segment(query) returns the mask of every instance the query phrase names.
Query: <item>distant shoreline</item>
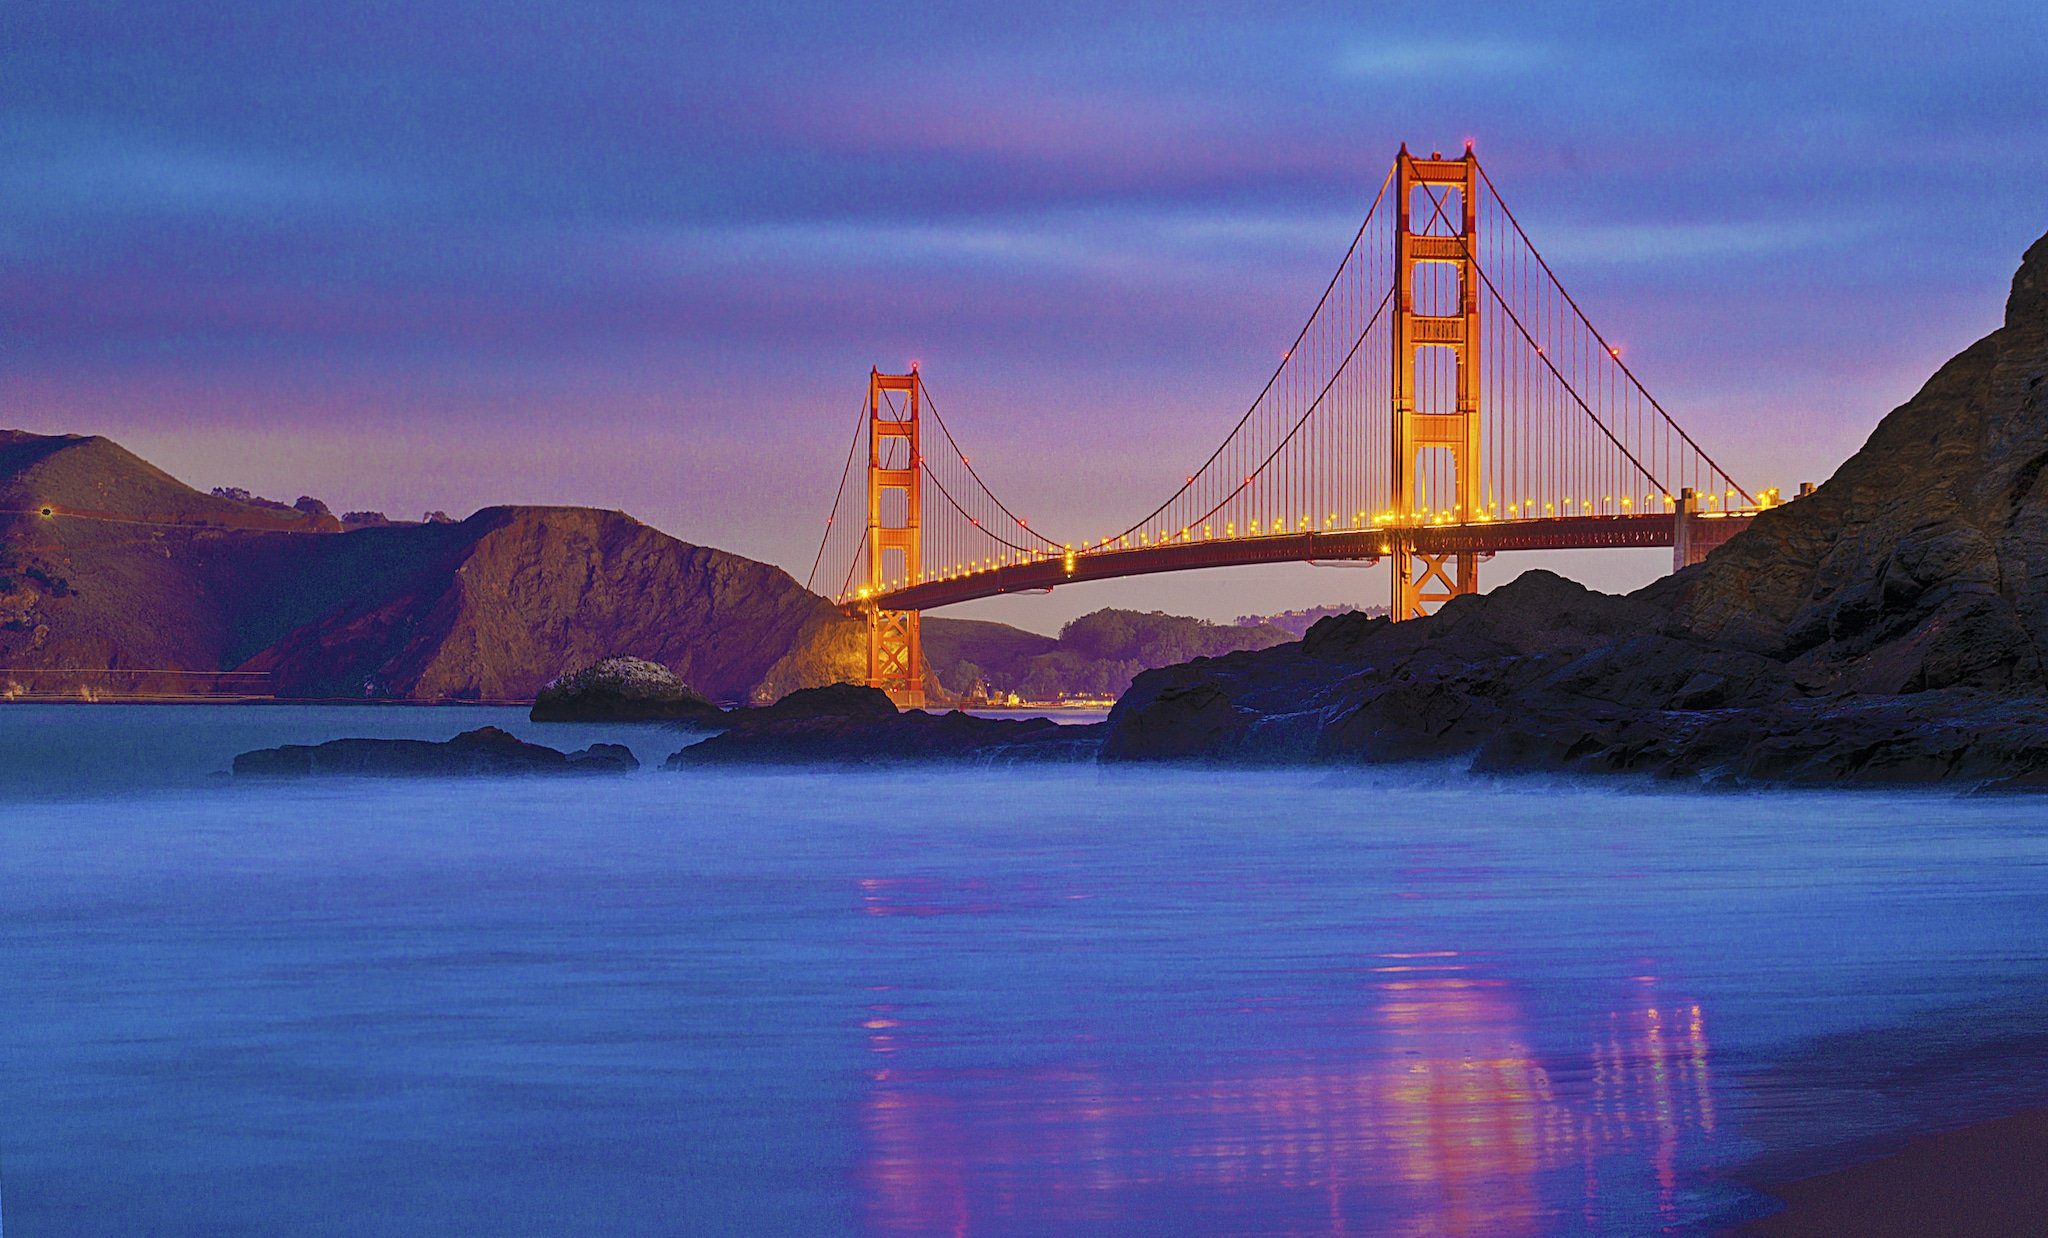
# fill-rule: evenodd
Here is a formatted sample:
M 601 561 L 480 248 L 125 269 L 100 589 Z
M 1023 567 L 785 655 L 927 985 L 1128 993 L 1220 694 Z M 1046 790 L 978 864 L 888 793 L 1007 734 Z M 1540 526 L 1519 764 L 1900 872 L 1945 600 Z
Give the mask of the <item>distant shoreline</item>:
M 250 706 L 360 706 L 453 707 L 462 706 L 531 708 L 532 699 L 518 700 L 445 698 L 421 699 L 385 698 L 295 698 L 231 696 L 129 697 L 87 700 L 72 696 L 22 696 L 0 697 L 0 707 L 11 705 L 62 705 L 88 707 L 139 705 Z
M 60 705 L 83 706 L 162 705 L 390 706 L 419 707 L 484 707 L 531 708 L 534 699 L 435 698 L 427 699 L 395 698 L 295 698 L 217 695 L 209 696 L 122 697 L 87 700 L 74 696 L 46 696 L 22 695 L 0 697 L 0 705 Z M 981 716 L 1041 716 L 1048 713 L 1106 713 L 1111 704 L 1058 704 L 1024 706 L 961 706 L 933 705 L 925 712 L 944 712 L 955 709 Z

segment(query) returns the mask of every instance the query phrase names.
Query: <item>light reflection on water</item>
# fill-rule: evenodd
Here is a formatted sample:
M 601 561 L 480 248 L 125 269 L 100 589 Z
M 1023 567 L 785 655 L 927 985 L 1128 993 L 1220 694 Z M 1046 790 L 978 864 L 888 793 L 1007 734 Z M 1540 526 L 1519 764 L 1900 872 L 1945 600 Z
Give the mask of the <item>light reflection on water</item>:
M 862 1023 L 873 1064 L 860 1122 L 869 1140 L 863 1166 L 866 1219 L 877 1232 L 976 1233 L 1147 1218 L 1200 1228 L 1239 1229 L 1252 1217 L 1265 1232 L 1535 1234 L 1573 1226 L 1596 1232 L 1697 1223 L 1709 1210 L 1679 1200 L 1682 1146 L 1687 1168 L 1703 1163 L 1715 1137 L 1715 1111 L 1705 1016 L 1698 1004 L 1659 998 L 1653 978 L 1642 977 L 1641 1005 L 1610 1012 L 1580 1061 L 1556 1064 L 1569 1081 L 1562 1090 L 1529 1046 L 1510 986 L 1448 951 L 1388 954 L 1360 989 L 1360 1018 L 1334 1042 L 1328 1031 L 1273 1047 L 1231 1073 L 1135 1078 L 1089 1058 L 1002 1078 L 919 1066 L 921 1039 L 930 1034 L 881 986 Z M 1613 1201 L 1602 1196 L 1602 1168 L 1615 1156 L 1645 1162 L 1654 1175 L 1654 1199 L 1626 1189 Z
M 13 798 L 0 831 L 0 1216 L 16 1232 L 960 1233 L 1630 1233 L 1707 1225 L 1749 1199 L 1727 1176 L 1757 1153 L 1793 1153 L 1909 1120 L 1899 1085 L 1815 1068 L 1810 1048 L 1829 1036 L 1899 1037 L 1958 1054 L 1998 1021 L 1952 1018 L 1958 1005 L 2003 1002 L 2007 1028 L 2036 1027 L 2048 954 L 2048 814 L 2031 802 L 1903 796 L 1693 796 L 1443 777 L 1068 769 L 642 774 L 606 781 L 485 780 L 236 785 L 204 777 L 254 737 L 456 730 L 456 713 L 263 709 L 0 711 L 1 796 Z M 1995 1099 L 2044 1076 L 2005 1052 L 1974 1057 L 1970 1087 Z M 675 737 L 642 729 L 622 736 L 655 758 Z M 501 710 L 459 713 L 552 740 Z M 94 752 L 122 754 L 99 781 Z

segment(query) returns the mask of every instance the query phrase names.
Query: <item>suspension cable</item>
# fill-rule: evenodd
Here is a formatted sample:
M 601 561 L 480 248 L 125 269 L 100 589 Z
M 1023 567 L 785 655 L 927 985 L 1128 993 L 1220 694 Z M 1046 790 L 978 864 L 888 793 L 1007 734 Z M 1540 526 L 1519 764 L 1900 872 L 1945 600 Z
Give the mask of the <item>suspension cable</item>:
M 842 601 L 853 588 L 853 577 L 859 566 L 862 552 L 866 549 L 868 542 L 868 532 L 865 527 L 849 561 L 847 572 L 838 596 Z
M 1670 492 L 1613 433 L 1592 410 L 1569 381 L 1565 379 L 1519 319 L 1512 306 L 1507 303 L 1472 250 L 1469 239 L 1460 231 L 1451 234 L 1459 237 L 1460 245 L 1474 270 L 1522 335 L 1567 393 L 1601 432 L 1643 476 L 1662 493 Z M 1442 201 L 1425 182 L 1421 187 L 1431 203 L 1436 220 L 1443 222 L 1446 228 L 1452 227 L 1442 208 Z
M 1207 459 L 1189 476 L 1187 481 L 1149 514 L 1116 536 L 1120 538 L 1148 527 L 1151 521 L 1193 487 L 1195 483 L 1228 447 L 1278 381 L 1324 307 L 1364 236 L 1393 179 L 1394 172 L 1391 167 L 1344 256 L 1318 301 L 1279 364 L 1241 417 Z
M 805 589 L 810 590 L 820 567 L 840 504 L 844 497 L 852 463 L 858 447 L 863 422 L 867 415 L 867 405 L 864 399 L 858 409 L 855 427 L 832 508 L 828 513 L 817 554 L 812 568 L 806 578 Z
M 1027 523 L 1008 508 L 977 473 L 951 433 L 930 394 L 919 372 L 917 381 L 925 403 L 930 409 L 947 442 L 975 482 L 1001 512 L 1015 522 L 1022 529 L 1053 549 L 1062 549 L 1061 545 L 1030 529 Z
M 1260 476 L 1315 413 L 1357 353 L 1393 298 L 1394 288 L 1390 286 L 1372 316 L 1320 392 L 1286 434 L 1251 474 L 1247 475 L 1239 485 L 1206 512 L 1190 521 L 1188 527 L 1204 522 L 1251 486 L 1254 479 Z
M 971 527 L 978 529 L 989 538 L 1011 549 L 1027 554 L 1037 553 L 1037 548 L 1019 545 L 985 527 L 963 507 L 924 461 L 919 460 L 919 469 L 934 485 L 950 506 L 963 517 L 969 520 Z M 1062 549 L 1058 543 L 1053 543 L 1041 537 L 1040 540 L 1055 549 Z
M 1688 433 L 1647 389 L 1594 325 L 1552 270 L 1486 173 L 1483 165 L 1475 162 L 1480 175 L 1495 202 L 1558 292 L 1630 382 L 1686 444 L 1749 502 L 1754 503 L 1756 499 L 1702 447 Z

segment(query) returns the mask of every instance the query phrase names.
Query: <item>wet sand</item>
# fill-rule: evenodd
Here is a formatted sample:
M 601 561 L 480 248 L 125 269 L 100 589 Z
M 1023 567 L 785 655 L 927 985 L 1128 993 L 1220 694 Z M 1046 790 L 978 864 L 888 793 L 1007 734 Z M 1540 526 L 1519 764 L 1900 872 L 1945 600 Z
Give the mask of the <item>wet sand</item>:
M 1783 1212 L 1749 1225 L 1739 1232 L 1760 1235 L 2003 1235 L 2048 1234 L 2048 1109 L 2038 1109 L 1917 1139 L 1899 1151 L 1878 1160 L 1796 1181 L 1762 1187 L 1788 1205 Z

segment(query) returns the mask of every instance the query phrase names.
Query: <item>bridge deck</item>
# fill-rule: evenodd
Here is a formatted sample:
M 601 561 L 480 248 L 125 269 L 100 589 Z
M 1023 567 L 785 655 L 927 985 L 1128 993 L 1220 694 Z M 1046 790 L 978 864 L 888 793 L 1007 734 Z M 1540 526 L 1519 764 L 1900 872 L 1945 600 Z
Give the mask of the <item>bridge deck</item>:
M 1070 570 L 1060 557 L 966 573 L 951 579 L 931 580 L 879 595 L 873 602 L 882 609 L 920 611 L 1012 592 L 1041 591 L 1066 584 L 1174 571 L 1268 563 L 1316 561 L 1374 561 L 1392 552 L 1390 530 L 1348 530 L 1230 538 L 1077 553 Z M 1673 546 L 1676 534 L 1676 515 L 1668 512 L 1636 515 L 1559 517 L 1420 527 L 1411 531 L 1416 549 L 1430 554 Z M 1708 521 L 1748 524 L 1749 514 L 1707 514 L 1695 518 Z

